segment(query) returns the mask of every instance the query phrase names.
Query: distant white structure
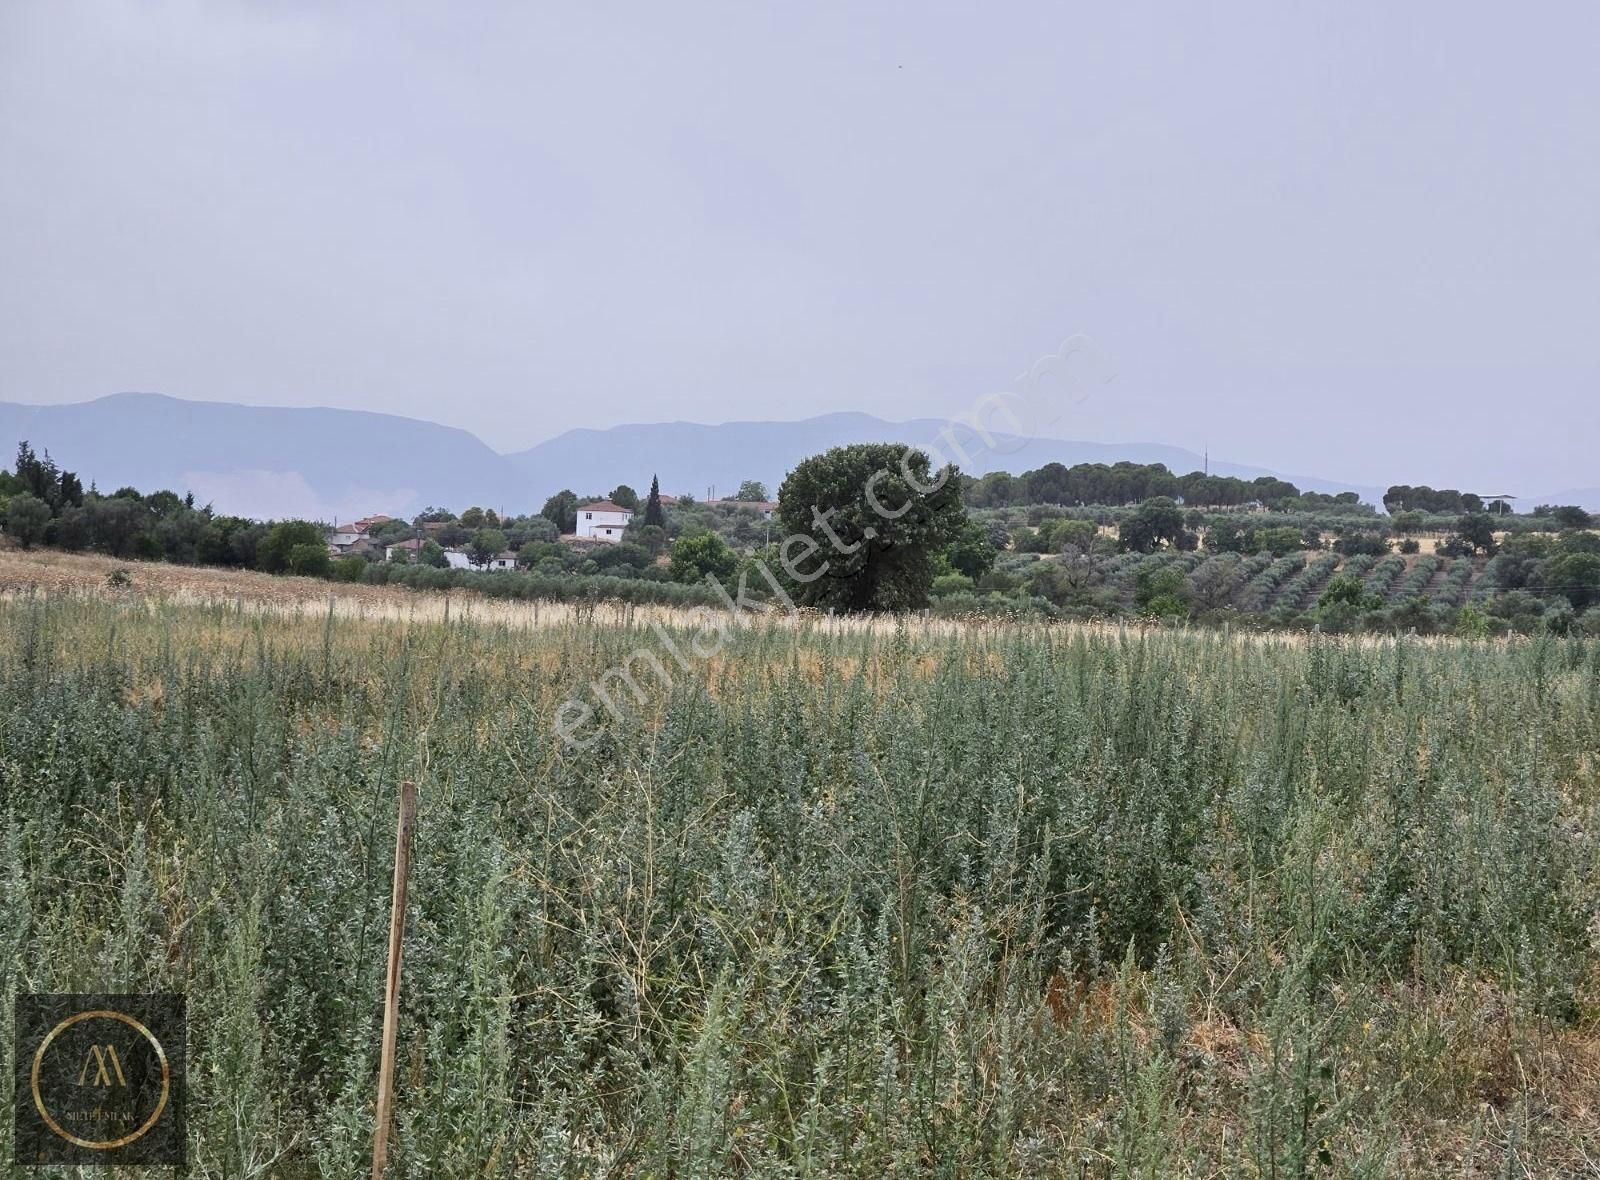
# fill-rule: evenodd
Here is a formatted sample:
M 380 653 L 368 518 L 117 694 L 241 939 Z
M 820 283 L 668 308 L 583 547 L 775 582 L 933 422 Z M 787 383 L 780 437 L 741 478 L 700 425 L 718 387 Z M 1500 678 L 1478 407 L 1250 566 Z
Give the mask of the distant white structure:
M 578 506 L 577 510 L 576 537 L 616 543 L 622 541 L 622 536 L 632 517 L 633 511 L 609 501 L 604 500 Z
M 473 565 L 468 551 L 457 549 L 448 549 L 443 552 L 450 569 L 515 570 L 517 561 L 517 553 L 510 551 L 504 551 L 493 557 L 483 566 Z

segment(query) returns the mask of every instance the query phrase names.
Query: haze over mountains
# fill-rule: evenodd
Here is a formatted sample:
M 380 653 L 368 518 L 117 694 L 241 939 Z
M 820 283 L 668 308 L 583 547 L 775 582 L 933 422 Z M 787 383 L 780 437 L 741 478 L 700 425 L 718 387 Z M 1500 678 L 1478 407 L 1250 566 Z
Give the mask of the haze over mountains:
M 474 504 L 515 512 L 533 512 L 557 489 L 602 494 L 624 481 L 644 493 L 654 472 L 664 492 L 730 495 L 743 478 L 761 479 L 775 492 L 786 471 L 806 456 L 846 442 L 885 441 L 935 446 L 948 423 L 937 418 L 891 423 L 861 413 L 835 413 L 798 421 L 703 424 L 677 422 L 572 430 L 524 451 L 502 454 L 468 431 L 395 415 L 328 408 L 259 407 L 183 400 L 157 394 L 123 393 L 83 403 L 43 406 L 0 402 L 0 443 L 9 455 L 23 438 L 105 492 L 128 484 L 147 492 L 166 487 L 226 512 L 262 518 L 293 516 L 333 520 L 379 511 L 408 516 L 432 504 L 459 510 Z M 1155 443 L 1111 444 L 1038 438 L 1006 441 L 986 453 L 971 439 L 969 473 L 1028 470 L 1049 462 L 1162 462 L 1179 475 L 1201 467 L 1205 459 L 1191 450 Z M 1382 491 L 1322 477 L 1273 471 L 1311 491 L 1357 491 L 1374 503 Z M 1212 459 L 1213 473 L 1253 478 L 1269 470 Z M 1556 499 L 1600 508 L 1600 488 Z

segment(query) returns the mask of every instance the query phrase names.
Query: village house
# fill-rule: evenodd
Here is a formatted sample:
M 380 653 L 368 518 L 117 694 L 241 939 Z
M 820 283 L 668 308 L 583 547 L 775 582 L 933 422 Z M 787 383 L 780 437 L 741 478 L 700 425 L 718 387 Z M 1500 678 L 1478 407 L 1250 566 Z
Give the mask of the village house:
M 328 552 L 332 557 L 355 556 L 363 556 L 372 551 L 375 547 L 372 541 L 362 533 L 348 532 L 334 532 L 327 537 Z
M 376 514 L 345 524 L 335 524 L 327 538 L 328 551 L 331 557 L 356 556 L 370 556 L 377 551 L 379 545 L 368 535 L 370 530 L 394 519 L 386 515 Z
M 510 551 L 505 551 L 493 556 L 484 566 L 477 566 L 472 563 L 470 554 L 466 550 L 458 549 L 448 549 L 443 552 L 450 569 L 515 570 L 517 561 L 517 553 Z
M 385 549 L 385 558 L 392 561 L 402 559 L 409 561 L 416 561 L 422 548 L 426 543 L 426 539 L 414 538 L 388 545 Z
M 504 551 L 495 555 L 483 566 L 474 566 L 468 550 L 457 548 L 445 548 L 443 554 L 447 567 L 453 569 L 515 570 L 519 556 L 513 551 Z M 430 538 L 413 538 L 390 545 L 384 550 L 387 560 L 403 560 L 413 563 L 419 559 L 422 548 L 429 543 Z
M 607 500 L 602 500 L 588 504 L 579 505 L 576 511 L 577 520 L 575 534 L 577 538 L 619 543 L 633 515 L 633 511 Z

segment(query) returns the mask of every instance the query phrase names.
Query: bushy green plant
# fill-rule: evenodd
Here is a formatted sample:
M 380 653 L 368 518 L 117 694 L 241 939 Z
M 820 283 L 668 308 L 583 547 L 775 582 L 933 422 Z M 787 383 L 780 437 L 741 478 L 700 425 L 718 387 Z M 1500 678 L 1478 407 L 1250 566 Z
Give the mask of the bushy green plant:
M 0 1023 L 17 992 L 100 986 L 188 993 L 191 1168 L 201 1175 L 354 1176 L 369 1149 L 397 781 L 422 786 L 402 986 L 394 1176 L 941 1175 L 1011 1178 L 1093 1175 L 1581 1175 L 1600 1138 L 1584 1104 L 1599 1011 L 1600 787 L 1593 759 L 1600 645 L 1578 637 L 1485 643 L 1045 624 L 1034 600 L 953 594 L 935 604 L 973 620 L 753 619 L 730 629 L 708 657 L 706 617 L 596 605 L 587 579 L 370 565 L 366 577 L 569 600 L 563 612 L 381 621 L 119 596 L 14 596 L 0 608 Z M 569 745 L 551 723 L 566 700 L 596 704 L 591 742 Z M 702 588 L 631 580 L 621 592 L 692 602 Z M 1184 555 L 1163 554 L 1146 581 L 1192 576 Z M 593 696 L 603 681 L 619 696 L 615 715 Z M 604 677 L 629 666 L 640 695 Z

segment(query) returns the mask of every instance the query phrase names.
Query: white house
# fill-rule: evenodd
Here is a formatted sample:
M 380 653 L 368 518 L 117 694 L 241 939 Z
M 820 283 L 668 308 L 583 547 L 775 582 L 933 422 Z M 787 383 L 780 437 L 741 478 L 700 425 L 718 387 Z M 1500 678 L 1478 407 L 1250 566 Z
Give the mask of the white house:
M 450 569 L 515 570 L 518 555 L 511 551 L 504 551 L 491 558 L 486 565 L 480 567 L 472 564 L 469 553 L 465 550 L 448 549 L 443 552 Z
M 632 517 L 633 511 L 606 500 L 581 505 L 576 510 L 576 537 L 611 542 L 620 542 L 624 531 Z

